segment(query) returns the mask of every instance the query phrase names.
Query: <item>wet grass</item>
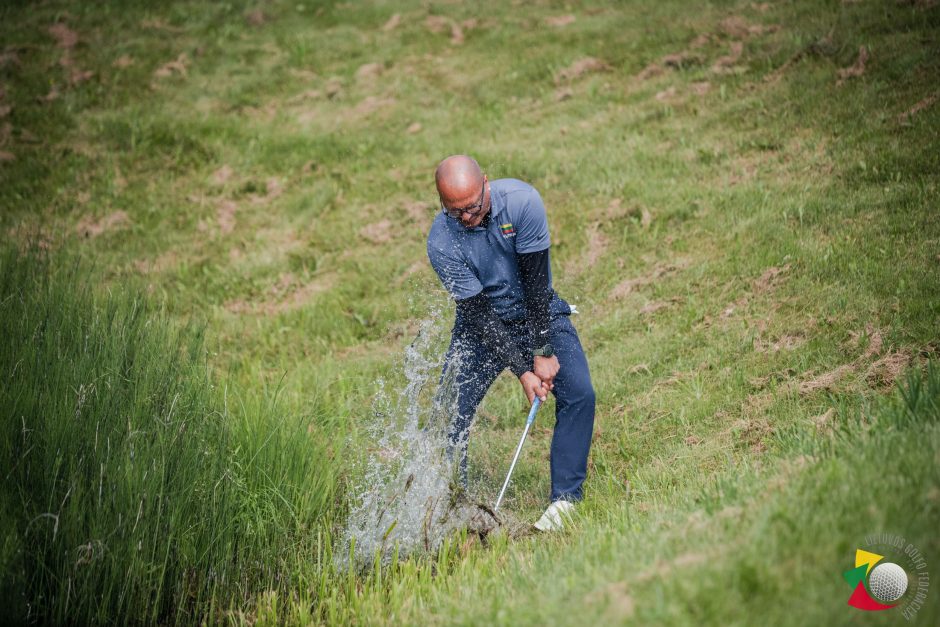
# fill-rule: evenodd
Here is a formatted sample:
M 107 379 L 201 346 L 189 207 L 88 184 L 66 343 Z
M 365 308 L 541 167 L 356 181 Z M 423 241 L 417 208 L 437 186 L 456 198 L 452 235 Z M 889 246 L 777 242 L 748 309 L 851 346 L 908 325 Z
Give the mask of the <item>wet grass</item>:
M 685 3 L 455 6 L 447 4 L 243 3 L 48 4 L 1 8 L 0 121 L 0 227 L 14 249 L 30 240 L 49 253 L 4 256 L 4 461 L 12 470 L 3 490 L 5 597 L 18 599 L 17 616 L 45 620 L 82 616 L 91 621 L 538 622 L 749 623 L 757 613 L 775 623 L 850 622 L 841 572 L 866 534 L 884 530 L 904 535 L 936 562 L 937 481 L 936 407 L 886 400 L 905 371 L 921 372 L 936 353 L 940 322 L 940 229 L 938 225 L 940 8 L 929 3 L 714 3 L 691 10 Z M 574 319 L 587 351 L 599 399 L 590 481 L 578 528 L 560 538 L 495 539 L 485 548 L 459 537 L 439 555 L 357 577 L 332 572 L 327 539 L 343 516 L 343 490 L 363 441 L 376 379 L 400 381 L 400 354 L 429 310 L 449 307 L 424 258 L 424 239 L 436 206 L 430 175 L 438 159 L 456 151 L 475 154 L 491 177 L 514 176 L 535 184 L 549 206 L 556 288 L 584 313 Z M 514 380 L 500 379 L 482 407 L 471 449 L 475 478 L 496 491 L 526 414 Z M 549 412 L 544 409 L 519 466 L 507 505 L 521 517 L 537 517 L 548 490 Z M 152 434 L 138 453 L 161 472 L 143 477 L 128 458 L 137 430 Z M 110 458 L 93 446 L 92 421 L 114 433 Z M 862 47 L 870 54 L 861 74 L 840 79 Z M 48 28 L 60 21 L 79 37 L 59 44 Z M 603 63 L 576 77 L 569 70 L 588 56 Z M 217 503 L 196 488 L 218 484 L 226 497 Z M 935 593 L 919 618 L 928 625 L 938 612 Z M 84 389 L 89 419 L 75 424 Z M 160 419 L 175 395 L 190 400 Z M 544 21 L 568 14 L 576 19 L 562 27 Z M 111 476 L 113 499 L 97 498 Z M 183 424 L 195 437 L 173 439 Z M 140 510 L 144 493 L 157 509 Z

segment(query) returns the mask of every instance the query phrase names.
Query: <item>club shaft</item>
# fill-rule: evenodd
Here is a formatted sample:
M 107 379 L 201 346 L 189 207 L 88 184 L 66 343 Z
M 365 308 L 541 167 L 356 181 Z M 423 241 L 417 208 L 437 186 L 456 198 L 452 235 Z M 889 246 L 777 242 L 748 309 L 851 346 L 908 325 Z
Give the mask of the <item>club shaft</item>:
M 500 505 L 511 478 L 514 469 L 517 462 L 531 426 L 540 403 L 540 399 L 536 397 L 530 410 L 522 436 L 518 445 L 513 459 L 505 480 L 494 507 L 492 511 L 496 512 Z

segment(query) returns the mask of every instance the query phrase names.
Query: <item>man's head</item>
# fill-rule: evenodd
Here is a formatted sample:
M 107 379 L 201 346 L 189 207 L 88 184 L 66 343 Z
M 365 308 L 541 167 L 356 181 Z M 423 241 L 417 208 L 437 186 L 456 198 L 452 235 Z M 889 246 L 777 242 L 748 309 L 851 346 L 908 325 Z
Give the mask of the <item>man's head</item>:
M 471 157 L 464 155 L 456 155 L 445 158 L 439 165 L 435 173 L 436 184 L 443 210 L 451 217 L 460 221 L 466 228 L 478 227 L 491 208 L 490 197 L 487 179 L 477 162 Z

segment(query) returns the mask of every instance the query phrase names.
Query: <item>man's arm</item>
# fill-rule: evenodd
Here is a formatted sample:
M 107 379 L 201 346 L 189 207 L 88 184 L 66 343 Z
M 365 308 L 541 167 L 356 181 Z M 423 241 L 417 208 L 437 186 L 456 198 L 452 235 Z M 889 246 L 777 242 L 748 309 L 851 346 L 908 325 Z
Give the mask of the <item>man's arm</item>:
M 517 254 L 517 260 L 524 296 L 526 312 L 533 332 L 534 345 L 537 349 L 547 343 L 549 338 L 550 316 L 549 308 L 553 292 L 549 285 L 549 248 L 540 251 L 529 253 Z
M 531 404 L 537 395 L 543 402 L 552 386 L 543 384 L 543 380 L 534 370 L 532 358 L 516 344 L 512 335 L 493 309 L 486 296 L 482 292 L 472 297 L 456 301 L 458 312 L 470 325 L 482 342 L 497 359 L 508 364 L 510 369 L 519 379 L 528 400 Z
M 481 292 L 476 295 L 466 299 L 456 301 L 457 313 L 471 326 L 487 349 L 503 363 L 508 364 L 509 368 L 517 377 L 521 377 L 523 373 L 532 369 L 532 358 L 526 354 L 515 342 L 511 333 L 496 313 L 486 296 Z

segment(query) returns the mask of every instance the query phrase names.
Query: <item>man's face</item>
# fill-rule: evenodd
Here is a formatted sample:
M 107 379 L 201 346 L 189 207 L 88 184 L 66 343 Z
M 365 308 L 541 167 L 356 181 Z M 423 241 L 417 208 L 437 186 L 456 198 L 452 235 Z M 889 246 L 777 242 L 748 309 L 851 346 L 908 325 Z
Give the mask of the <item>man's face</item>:
M 442 210 L 450 217 L 457 220 L 466 228 L 473 228 L 480 224 L 490 209 L 490 199 L 486 176 L 484 175 L 480 188 L 470 188 L 470 190 L 455 197 L 449 198 L 441 194 L 441 202 Z

